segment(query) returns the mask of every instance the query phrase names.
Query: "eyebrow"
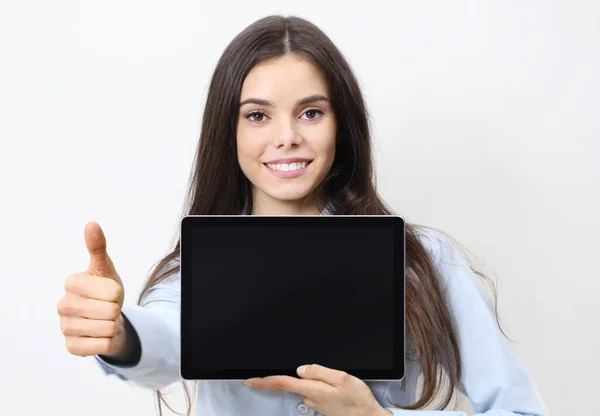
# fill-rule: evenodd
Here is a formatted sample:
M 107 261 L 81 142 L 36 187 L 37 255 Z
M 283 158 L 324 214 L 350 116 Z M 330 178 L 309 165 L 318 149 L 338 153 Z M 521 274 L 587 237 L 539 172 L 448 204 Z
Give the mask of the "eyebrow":
M 329 99 L 323 95 L 315 94 L 317 95 L 312 95 L 302 99 L 297 102 L 297 105 L 301 105 L 315 102 L 320 101 L 329 101 Z M 273 103 L 267 100 L 260 99 L 254 98 L 248 98 L 240 103 L 240 107 L 247 104 L 253 104 L 266 106 L 275 107 Z

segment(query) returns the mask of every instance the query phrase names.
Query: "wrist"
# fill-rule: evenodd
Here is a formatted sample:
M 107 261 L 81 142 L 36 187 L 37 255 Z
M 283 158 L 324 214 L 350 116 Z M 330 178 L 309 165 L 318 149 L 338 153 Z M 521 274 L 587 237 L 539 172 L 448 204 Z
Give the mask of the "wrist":
M 122 314 L 118 316 L 115 322 L 116 324 L 116 334 L 112 337 L 110 350 L 105 356 L 111 359 L 115 359 L 117 360 L 126 354 L 128 345 L 127 326 L 124 318 Z

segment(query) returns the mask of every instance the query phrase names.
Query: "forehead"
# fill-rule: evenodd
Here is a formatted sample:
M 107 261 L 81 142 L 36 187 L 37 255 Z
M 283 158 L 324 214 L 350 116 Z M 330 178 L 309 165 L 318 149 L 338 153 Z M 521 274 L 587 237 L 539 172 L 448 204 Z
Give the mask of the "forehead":
M 306 58 L 296 54 L 287 54 L 280 57 L 273 58 L 263 61 L 251 69 L 242 85 L 241 100 L 252 98 L 266 99 L 274 102 L 290 100 L 295 101 L 306 96 L 316 94 L 327 95 L 328 90 L 326 81 L 319 69 Z

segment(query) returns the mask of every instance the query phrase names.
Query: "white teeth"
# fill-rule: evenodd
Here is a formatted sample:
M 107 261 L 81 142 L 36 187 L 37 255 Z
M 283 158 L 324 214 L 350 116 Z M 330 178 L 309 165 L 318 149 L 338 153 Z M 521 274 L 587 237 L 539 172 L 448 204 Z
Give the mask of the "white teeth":
M 272 169 L 280 171 L 293 171 L 306 168 L 307 162 L 293 162 L 295 163 L 287 164 L 271 164 L 267 163 L 267 166 Z

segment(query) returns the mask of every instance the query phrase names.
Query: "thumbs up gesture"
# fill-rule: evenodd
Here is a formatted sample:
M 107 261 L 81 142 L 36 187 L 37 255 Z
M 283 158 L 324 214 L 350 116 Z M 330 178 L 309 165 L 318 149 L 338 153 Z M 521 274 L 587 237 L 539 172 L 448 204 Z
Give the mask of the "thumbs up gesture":
M 91 222 L 86 225 L 84 233 L 85 241 L 90 257 L 90 263 L 87 270 L 70 276 L 66 279 L 64 296 L 57 305 L 61 330 L 64 335 L 67 349 L 70 353 L 80 356 L 88 356 L 100 354 L 108 357 L 119 354 L 124 349 L 126 344 L 124 322 L 121 312 L 124 298 L 124 290 L 122 282 L 106 250 L 106 241 L 103 231 L 97 223 Z

